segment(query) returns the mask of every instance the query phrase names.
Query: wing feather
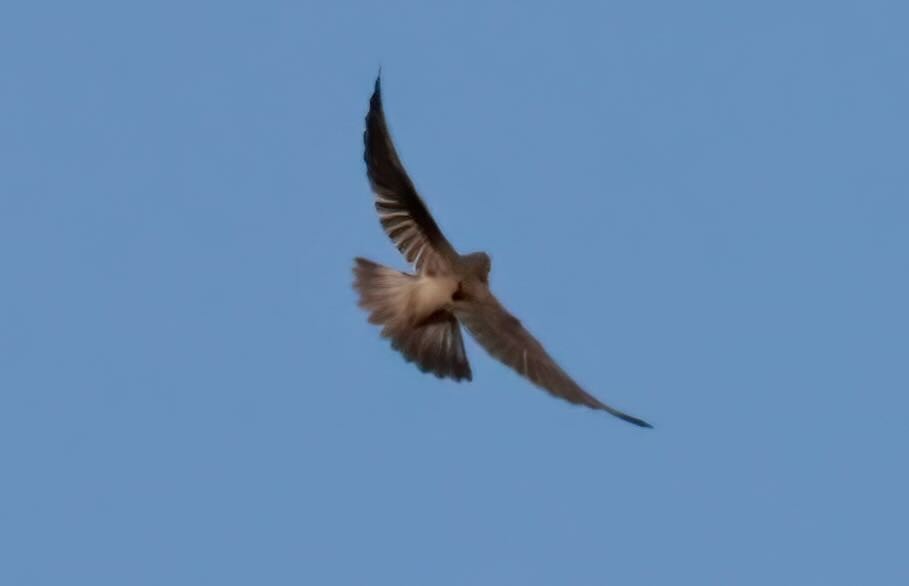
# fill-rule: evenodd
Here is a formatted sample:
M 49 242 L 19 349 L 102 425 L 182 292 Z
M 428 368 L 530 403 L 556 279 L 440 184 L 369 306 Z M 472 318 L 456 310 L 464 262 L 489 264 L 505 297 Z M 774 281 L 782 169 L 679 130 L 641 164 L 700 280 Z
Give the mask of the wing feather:
M 525 329 L 519 320 L 509 313 L 493 295 L 489 294 L 488 298 L 479 301 L 473 300 L 457 303 L 454 313 L 475 339 L 488 353 L 552 395 L 573 403 L 604 411 L 633 424 L 643 427 L 653 427 L 646 422 L 603 403 L 582 389 L 549 355 L 540 342 Z
M 445 237 L 417 192 L 400 161 L 388 130 L 382 105 L 380 78 L 377 77 L 366 120 L 366 128 L 364 134 L 364 158 L 371 187 L 375 194 L 375 206 L 384 230 L 408 262 L 412 263 L 418 272 L 425 269 L 431 272 L 443 270 L 457 257 L 457 253 Z
M 417 326 L 402 327 L 386 327 L 381 334 L 391 339 L 392 347 L 400 352 L 406 361 L 415 363 L 422 372 L 430 372 L 440 378 L 450 378 L 456 381 L 471 380 L 472 376 L 470 366 L 465 352 L 459 323 L 450 312 L 440 311 L 426 322 Z

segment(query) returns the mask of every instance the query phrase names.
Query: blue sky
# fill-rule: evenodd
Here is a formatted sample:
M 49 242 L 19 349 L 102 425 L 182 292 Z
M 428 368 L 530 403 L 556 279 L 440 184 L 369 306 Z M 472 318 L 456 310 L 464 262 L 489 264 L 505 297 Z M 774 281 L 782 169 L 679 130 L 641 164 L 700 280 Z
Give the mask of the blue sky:
M 900 2 L 760 2 L 456 3 L 342 2 L 14 3 L 0 16 L 0 467 L 0 583 L 7 584 L 899 584 L 907 584 L 909 400 L 909 75 L 908 8 Z M 381 63 L 389 122 L 403 160 L 449 239 L 463 251 L 490 250 L 493 289 L 577 379 L 597 396 L 657 425 L 650 431 L 549 398 L 467 342 L 475 381 L 463 386 L 422 374 L 391 351 L 355 304 L 350 272 L 354 255 L 406 268 L 379 228 L 364 175 L 361 134 L 369 93 Z

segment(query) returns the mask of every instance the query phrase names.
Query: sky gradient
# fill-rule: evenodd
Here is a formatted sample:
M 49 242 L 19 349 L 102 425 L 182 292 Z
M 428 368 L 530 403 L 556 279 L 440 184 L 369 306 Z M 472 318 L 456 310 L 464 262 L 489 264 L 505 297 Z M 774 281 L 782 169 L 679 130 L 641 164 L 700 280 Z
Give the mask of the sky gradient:
M 446 7 L 423 2 L 162 2 L 140 6 L 93 1 L 78 3 L 13 3 L 0 10 L 0 581 L 9 585 L 310 584 L 818 584 L 908 584 L 909 254 L 909 8 L 898 2 L 611 2 L 605 3 L 459 2 Z M 356 306 L 351 271 L 354 255 L 406 269 L 377 222 L 362 162 L 363 117 L 380 64 L 387 119 L 404 163 L 444 232 L 458 249 L 492 254 L 492 289 L 581 384 L 603 400 L 655 424 L 651 431 L 549 398 L 467 341 L 475 381 L 461 385 L 422 374 L 390 349 Z

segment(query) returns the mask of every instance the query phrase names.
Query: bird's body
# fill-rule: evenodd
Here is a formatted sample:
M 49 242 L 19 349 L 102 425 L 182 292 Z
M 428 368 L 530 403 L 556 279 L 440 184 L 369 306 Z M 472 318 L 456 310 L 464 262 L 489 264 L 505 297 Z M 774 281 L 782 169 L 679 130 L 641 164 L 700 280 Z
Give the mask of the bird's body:
M 376 197 L 375 205 L 384 229 L 408 261 L 414 264 L 415 274 L 403 273 L 362 258 L 356 258 L 354 285 L 360 296 L 360 305 L 370 313 L 369 321 L 383 327 L 382 336 L 390 339 L 393 347 L 422 370 L 458 381 L 472 379 L 461 333 L 462 324 L 489 353 L 552 394 L 571 402 L 602 410 L 642 427 L 651 427 L 647 423 L 604 404 L 577 385 L 547 353 L 541 344 L 501 304 L 489 288 L 490 258 L 485 252 L 460 255 L 443 235 L 407 175 L 398 157 L 388 132 L 382 108 L 380 82 L 377 78 L 366 121 L 364 137 L 367 174 Z
M 419 274 L 416 282 L 414 300 L 414 323 L 420 323 L 438 311 L 446 310 L 450 311 L 453 305 L 453 301 L 458 291 L 461 282 L 457 276 L 452 274 L 431 276 L 424 274 Z

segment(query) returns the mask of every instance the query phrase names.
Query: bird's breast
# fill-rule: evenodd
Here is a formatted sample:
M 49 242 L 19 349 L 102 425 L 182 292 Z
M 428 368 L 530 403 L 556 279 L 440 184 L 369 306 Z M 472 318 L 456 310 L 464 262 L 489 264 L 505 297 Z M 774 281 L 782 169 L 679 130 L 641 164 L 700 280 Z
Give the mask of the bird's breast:
M 458 288 L 458 279 L 452 276 L 434 276 L 420 275 L 417 279 L 412 298 L 413 308 L 419 318 L 424 318 L 449 304 Z

